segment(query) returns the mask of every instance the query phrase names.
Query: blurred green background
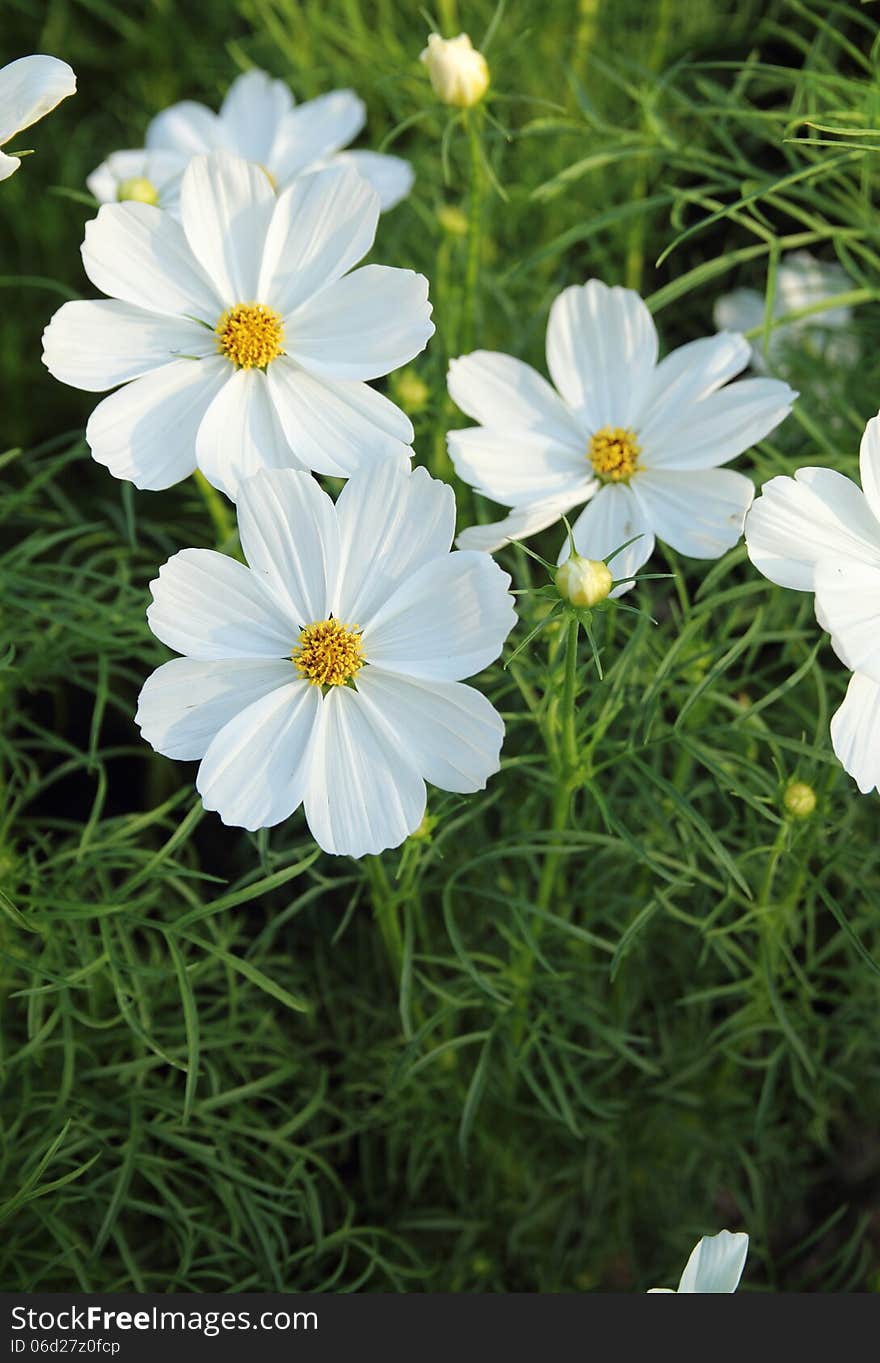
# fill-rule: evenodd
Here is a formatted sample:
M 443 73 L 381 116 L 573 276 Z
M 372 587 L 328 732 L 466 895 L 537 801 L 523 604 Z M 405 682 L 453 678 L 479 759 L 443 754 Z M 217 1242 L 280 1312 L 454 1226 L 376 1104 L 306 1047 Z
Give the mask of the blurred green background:
M 605 617 L 602 685 L 585 660 L 580 739 L 590 772 L 554 902 L 537 903 L 553 788 L 544 742 L 557 662 L 552 630 L 511 670 L 495 666 L 483 683 L 509 722 L 504 771 L 471 801 L 431 792 L 429 829 L 398 852 L 360 864 L 317 855 L 300 817 L 268 834 L 232 834 L 200 809 L 189 764 L 167 762 L 142 745 L 131 718 L 142 679 L 166 655 L 146 629 L 147 582 L 180 546 L 215 543 L 196 486 L 139 494 L 90 462 L 81 433 L 95 398 L 55 383 L 40 365 L 40 331 L 64 297 L 93 295 L 79 263 L 85 176 L 113 149 L 140 145 L 149 118 L 181 97 L 217 105 L 234 74 L 252 64 L 288 80 L 298 99 L 351 85 L 369 105 L 363 144 L 412 158 L 417 177 L 412 198 L 382 219 L 373 258 L 428 275 L 438 331 L 424 355 L 386 388 L 414 416 L 417 458 L 446 478 L 445 430 L 463 422 L 445 395 L 446 362 L 460 347 L 470 177 L 464 129 L 434 99 L 418 59 L 429 25 L 419 6 L 394 0 L 140 0 L 4 0 L 1 60 L 47 51 L 74 65 L 79 92 L 18 142 L 36 151 L 0 190 L 2 399 L 0 687 L 0 1285 L 8 1289 L 503 1291 L 637 1290 L 675 1281 L 696 1238 L 726 1226 L 752 1235 L 744 1286 L 760 1290 L 877 1290 L 880 1264 L 880 1067 L 877 1043 L 880 875 L 875 798 L 861 800 L 832 757 L 827 727 L 846 680 L 814 625 L 810 602 L 755 577 L 741 547 L 712 569 L 659 554 L 652 567 L 678 577 L 638 589 L 643 615 Z M 541 364 L 547 308 L 561 287 L 595 275 L 649 296 L 666 348 L 711 331 L 714 298 L 737 284 L 770 285 L 781 252 L 801 245 L 846 267 L 862 300 L 852 316 L 860 361 L 844 371 L 793 353 L 789 375 L 803 394 L 795 415 L 747 462 L 758 480 L 815 461 L 855 474 L 859 434 L 880 400 L 876 178 L 878 7 L 794 0 L 511 0 L 503 7 L 477 1 L 437 5 L 436 24 L 488 43 L 493 95 L 482 127 L 488 178 L 474 342 Z M 817 813 L 801 825 L 783 816 L 781 790 L 794 775 L 817 788 Z M 403 954 L 388 958 L 371 909 L 390 902 L 402 926 Z M 503 560 L 523 586 L 533 567 L 514 549 Z M 459 488 L 461 522 L 473 518 L 476 498 Z

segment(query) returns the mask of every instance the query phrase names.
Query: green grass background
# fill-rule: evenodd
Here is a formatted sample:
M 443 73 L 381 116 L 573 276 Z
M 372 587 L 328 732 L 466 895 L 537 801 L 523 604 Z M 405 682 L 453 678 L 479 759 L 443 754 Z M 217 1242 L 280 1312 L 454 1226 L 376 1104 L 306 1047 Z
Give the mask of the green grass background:
M 131 719 L 142 679 L 167 655 L 146 628 L 147 583 L 170 552 L 217 541 L 195 484 L 140 494 L 90 462 L 81 432 L 95 399 L 54 382 L 40 366 L 40 331 L 64 297 L 93 295 L 80 267 L 84 176 L 112 149 L 139 144 L 149 117 L 180 97 L 217 103 L 236 71 L 254 63 L 289 81 L 300 99 L 351 84 L 370 107 L 365 139 L 413 159 L 414 195 L 382 221 L 373 258 L 428 274 L 438 330 L 426 353 L 387 388 L 414 412 L 417 458 L 447 478 L 444 431 L 463 422 L 445 396 L 445 362 L 464 343 L 468 140 L 434 101 L 418 57 L 428 26 L 416 3 L 369 0 L 4 0 L 1 59 L 46 50 L 72 62 L 80 91 L 22 141 L 37 151 L 0 190 L 2 411 L 0 625 L 0 1283 L 5 1289 L 579 1291 L 673 1285 L 696 1238 L 726 1226 L 752 1235 L 745 1287 L 760 1290 L 876 1290 L 880 1281 L 880 861 L 876 797 L 861 799 L 832 756 L 827 726 L 847 679 L 815 627 L 810 601 L 758 578 L 741 547 L 708 567 L 658 551 L 651 568 L 676 574 L 628 597 L 643 613 L 596 617 L 605 681 L 582 655 L 578 711 L 579 789 L 567 831 L 550 831 L 562 640 L 552 625 L 508 669 L 496 664 L 481 682 L 508 720 L 503 772 L 473 799 L 430 792 L 428 835 L 363 864 L 317 854 L 301 817 L 259 836 L 224 830 L 193 794 L 194 766 L 161 759 L 142 743 Z M 542 365 L 547 307 L 560 288 L 593 275 L 639 288 L 651 301 L 666 348 L 709 332 L 714 297 L 738 283 L 771 290 L 780 251 L 803 244 L 852 275 L 860 362 L 840 372 L 802 352 L 790 360 L 801 399 L 789 422 L 739 464 L 761 480 L 815 461 L 856 474 L 860 430 L 880 404 L 878 6 L 790 0 L 510 0 L 500 15 L 486 0 L 449 1 L 436 16 L 447 33 L 491 34 L 492 101 L 473 340 Z M 808 821 L 786 819 L 780 797 L 792 776 L 814 784 L 819 807 Z M 515 549 L 500 556 L 521 588 L 536 580 L 534 562 Z M 526 635 L 538 607 L 521 597 L 523 619 L 507 651 Z M 463 490 L 460 521 L 491 514 Z

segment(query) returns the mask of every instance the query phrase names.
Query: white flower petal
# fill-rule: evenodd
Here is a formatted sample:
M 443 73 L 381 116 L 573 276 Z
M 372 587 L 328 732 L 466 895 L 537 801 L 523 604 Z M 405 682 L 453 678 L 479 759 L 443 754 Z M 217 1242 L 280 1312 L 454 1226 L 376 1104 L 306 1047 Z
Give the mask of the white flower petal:
M 119 201 L 119 188 L 129 180 L 145 179 L 153 185 L 159 196 L 159 207 L 168 211 L 176 210 L 179 199 L 179 182 L 188 159 L 179 153 L 142 148 L 122 150 L 113 153 L 87 177 L 86 184 L 88 189 L 100 203 L 113 203 Z
M 108 468 L 114 477 L 131 480 L 138 488 L 156 490 L 172 486 L 194 471 L 196 432 L 208 406 L 226 379 L 228 365 L 218 358 L 203 360 L 176 360 L 139 378 L 106 398 L 94 409 L 87 424 L 86 437 L 94 460 Z
M 804 468 L 797 471 L 794 478 L 777 476 L 767 482 L 745 518 L 745 538 L 750 559 L 762 574 L 778 585 L 803 591 L 813 591 L 815 565 L 821 558 L 838 554 L 880 563 L 880 527 L 869 510 L 864 495 L 850 479 L 832 469 Z
M 282 120 L 272 152 L 270 168 L 281 186 L 344 147 L 354 138 L 364 125 L 366 114 L 364 103 L 350 89 L 332 92 L 298 105 Z
M 43 334 L 43 362 L 55 378 L 74 387 L 90 391 L 103 391 L 147 373 L 182 355 L 207 357 L 216 351 L 211 333 L 196 323 L 155 313 L 112 299 L 73 301 L 65 303 L 54 315 Z
M 699 339 L 681 346 L 665 357 L 656 367 L 643 410 L 638 416 L 638 427 L 641 440 L 649 440 L 652 431 L 658 429 L 662 423 L 675 423 L 683 408 L 700 401 L 736 376 L 749 363 L 750 347 L 742 335 L 723 332 L 717 335 Z
M 863 493 L 873 517 L 880 523 L 880 415 L 868 420 L 860 445 L 860 475 Z M 880 535 L 880 524 L 878 524 L 878 535 Z
M 146 142 L 147 149 L 158 149 L 178 152 L 189 158 L 225 146 L 225 130 L 217 115 L 205 106 L 194 101 L 182 101 L 165 109 L 152 120 L 147 129 Z
M 820 560 L 816 566 L 814 579 L 817 612 L 824 628 L 831 632 L 834 648 L 853 672 L 863 672 L 875 680 L 880 680 L 880 631 L 877 624 L 880 619 L 880 565 L 836 555 Z
M 316 472 L 332 476 L 348 477 L 358 471 L 377 467 L 388 458 L 411 457 L 412 426 L 406 415 L 383 395 L 363 382 L 313 377 L 282 356 L 268 367 L 268 389 L 287 442 L 300 462 Z
M 278 196 L 267 233 L 257 293 L 284 317 L 293 312 L 314 295 L 340 278 L 366 255 L 373 243 L 379 215 L 379 200 L 373 188 L 352 169 L 332 168 L 301 177 Z
M 152 633 L 169 647 L 189 657 L 206 661 L 225 659 L 288 659 L 298 638 L 297 622 L 286 615 L 281 603 L 267 590 L 259 575 L 232 558 L 212 550 L 185 549 L 172 556 L 160 569 L 158 577 L 150 583 L 153 600 L 146 613 Z
M 643 462 L 652 469 L 689 470 L 714 468 L 725 463 L 763 439 L 788 415 L 797 394 L 781 381 L 767 378 L 749 378 L 735 383 L 673 413 L 666 413 L 657 424 L 640 430 Z
M 6 144 L 10 139 L 31 126 L 51 111 L 64 99 L 76 92 L 76 78 L 72 68 L 66 63 L 50 55 L 37 54 L 23 57 L 8 64 L 0 70 L 0 145 Z
M 150 311 L 197 319 L 214 326 L 223 308 L 220 295 L 191 251 L 179 223 L 156 207 L 133 202 L 102 205 L 96 218 L 86 225 L 82 254 L 85 271 L 92 283 L 104 293 Z
M 203 757 L 212 739 L 235 715 L 275 689 L 289 684 L 294 673 L 290 660 L 241 660 L 203 661 L 183 657 L 170 660 L 153 672 L 141 689 L 135 721 L 145 739 L 157 751 L 169 757 L 184 760 L 197 760 Z
M 370 184 L 379 196 L 381 212 L 385 212 L 394 207 L 410 193 L 414 180 L 414 172 L 410 162 L 397 156 L 364 150 L 338 152 L 332 159 L 331 164 L 351 167 Z
M 568 498 L 574 501 L 585 500 L 595 483 L 591 467 L 584 454 L 545 435 L 525 430 L 515 433 L 491 427 L 478 426 L 447 432 L 448 453 L 458 476 L 492 500 L 511 506 L 527 505 L 552 498 Z
M 543 436 L 557 444 L 570 449 L 584 460 L 587 454 L 588 436 L 579 426 L 561 398 L 540 374 L 530 366 L 515 358 L 501 353 L 480 350 L 450 361 L 448 375 L 448 391 L 458 407 L 476 421 L 486 426 L 518 434 L 524 431 Z
M 264 468 L 299 467 L 277 419 L 264 372 L 258 369 L 232 371 L 227 364 L 228 377 L 206 411 L 197 432 L 195 453 L 198 466 L 212 485 L 234 500 L 242 481 Z
M 749 1238 L 746 1233 L 732 1233 L 724 1229 L 716 1235 L 703 1237 L 695 1247 L 682 1274 L 677 1291 L 695 1293 L 734 1293 L 741 1278 L 748 1250 Z
M 180 205 L 184 232 L 194 255 L 210 276 L 219 295 L 227 305 L 258 301 L 258 287 L 264 243 L 276 200 L 272 185 L 262 168 L 224 151 L 218 151 L 206 156 L 197 156 L 189 164 L 181 182 Z
M 358 857 L 398 846 L 419 825 L 424 814 L 426 795 L 424 782 L 409 761 L 396 750 L 384 727 L 378 725 L 356 691 L 339 685 L 331 689 L 323 701 L 321 722 L 312 762 L 308 788 L 305 797 L 305 813 L 311 832 L 322 849 L 333 854 Z
M 459 551 L 424 564 L 405 579 L 373 617 L 363 633 L 363 652 L 368 661 L 387 670 L 426 680 L 461 680 L 478 672 L 498 657 L 516 618 L 508 588 L 510 579 L 487 554 L 473 551 Z
M 571 528 L 577 552 L 582 556 L 596 560 L 603 559 L 629 540 L 633 541 L 627 548 L 613 558 L 609 566 L 613 578 L 621 583 L 611 591 L 611 597 L 618 597 L 633 587 L 632 581 L 628 581 L 649 558 L 654 549 L 654 534 L 649 520 L 630 486 L 621 483 L 604 485 L 590 500 Z M 558 563 L 569 558 L 570 548 L 567 536 L 560 547 Z
M 280 123 L 293 106 L 293 99 L 289 89 L 283 81 L 273 79 L 262 70 L 252 69 L 237 77 L 229 88 L 220 110 L 219 118 L 223 128 L 226 145 L 248 160 L 268 167 Z
M 288 469 L 263 471 L 244 482 L 239 489 L 238 516 L 242 548 L 253 572 L 283 604 L 287 614 L 301 626 L 327 618 L 336 583 L 339 558 L 339 539 L 334 503 L 309 474 Z
M 274 826 L 290 816 L 302 802 L 309 779 L 321 701 L 319 688 L 299 679 L 264 696 L 231 719 L 214 737 L 199 767 L 196 784 L 206 809 L 217 812 L 225 825 L 253 830 Z
M 485 788 L 488 778 L 500 769 L 500 751 L 504 735 L 504 724 L 498 712 L 480 692 L 459 682 L 425 682 L 387 672 L 375 666 L 367 666 L 357 676 L 357 690 L 364 703 L 375 710 L 378 718 L 392 736 L 396 746 L 426 781 L 444 790 L 462 793 L 472 793 Z
M 340 494 L 336 504 L 340 541 L 340 571 L 332 608 L 336 617 L 365 628 L 389 596 L 422 565 L 442 558 L 450 549 L 455 522 L 455 500 L 452 488 L 420 468 L 410 471 L 406 459 L 389 460 L 373 472 L 352 476 Z
M 572 498 L 568 496 L 551 498 L 535 502 L 513 509 L 507 517 L 500 521 L 467 527 L 460 532 L 456 539 L 457 548 L 491 553 L 511 542 L 526 538 L 552 525 L 575 506 L 584 501 L 595 490 L 592 485 L 585 494 Z
M 656 536 L 678 552 L 695 558 L 717 558 L 736 543 L 742 534 L 744 519 L 754 496 L 754 486 L 745 475 L 728 469 L 700 469 L 685 473 L 650 468 L 638 475 L 633 482 L 634 493 Z
M 21 158 L 8 155 L 0 151 L 0 182 L 7 179 L 18 170 L 21 164 Z
M 855 780 L 861 794 L 867 794 L 880 787 L 880 683 L 857 671 L 851 678 L 844 701 L 832 718 L 830 728 L 833 750 L 847 773 Z
M 423 350 L 434 331 L 426 277 L 411 271 L 371 264 L 352 272 L 312 297 L 286 321 L 285 351 L 313 374 L 336 379 L 368 380 L 379 377 L 406 363 Z
M 629 427 L 641 408 L 652 377 L 658 349 L 656 328 L 645 304 L 636 292 L 619 287 L 610 288 L 595 278 L 584 285 L 568 287 L 553 301 L 547 329 L 547 363 L 555 387 L 589 430 L 594 431 L 607 425 Z

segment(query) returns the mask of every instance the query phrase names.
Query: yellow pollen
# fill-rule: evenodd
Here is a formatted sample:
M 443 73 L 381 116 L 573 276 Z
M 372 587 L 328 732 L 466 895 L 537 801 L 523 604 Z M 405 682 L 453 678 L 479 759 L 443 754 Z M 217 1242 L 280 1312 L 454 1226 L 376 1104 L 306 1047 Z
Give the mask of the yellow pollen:
M 349 626 L 331 617 L 308 625 L 302 629 L 298 642 L 290 655 L 296 668 L 311 684 L 325 686 L 343 685 L 356 675 L 364 663 L 360 632 L 357 626 Z
M 641 449 L 632 430 L 605 426 L 595 433 L 590 440 L 588 453 L 594 472 L 602 481 L 611 482 L 627 481 L 640 468 L 639 459 Z
M 134 201 L 156 206 L 159 202 L 159 193 L 155 185 L 147 177 L 131 177 L 119 183 L 117 189 L 117 201 Z
M 219 351 L 239 368 L 264 368 L 282 352 L 284 333 L 283 322 L 278 313 L 266 305 L 257 303 L 240 303 L 224 312 L 216 325 L 215 331 Z

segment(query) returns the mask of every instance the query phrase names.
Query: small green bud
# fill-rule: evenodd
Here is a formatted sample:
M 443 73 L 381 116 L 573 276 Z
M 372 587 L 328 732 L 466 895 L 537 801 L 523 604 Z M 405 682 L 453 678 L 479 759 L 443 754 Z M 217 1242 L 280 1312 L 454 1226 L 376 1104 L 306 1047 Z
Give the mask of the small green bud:
M 559 567 L 555 576 L 555 584 L 562 597 L 578 607 L 592 607 L 607 598 L 611 590 L 613 582 L 612 574 L 604 561 L 587 559 L 573 553 L 570 558 Z
M 814 789 L 806 783 L 795 781 L 788 785 L 784 794 L 783 801 L 786 811 L 794 817 L 802 819 L 808 818 L 815 811 L 817 800 Z

